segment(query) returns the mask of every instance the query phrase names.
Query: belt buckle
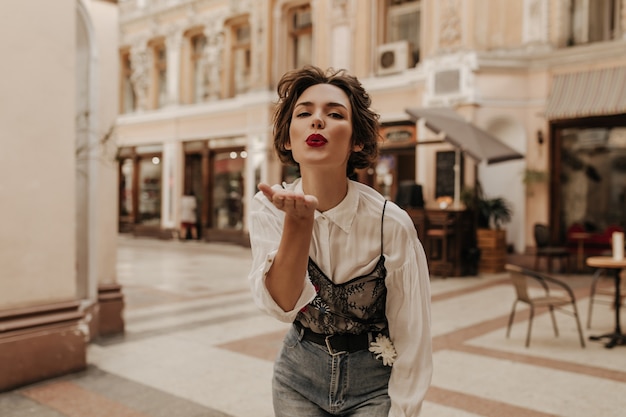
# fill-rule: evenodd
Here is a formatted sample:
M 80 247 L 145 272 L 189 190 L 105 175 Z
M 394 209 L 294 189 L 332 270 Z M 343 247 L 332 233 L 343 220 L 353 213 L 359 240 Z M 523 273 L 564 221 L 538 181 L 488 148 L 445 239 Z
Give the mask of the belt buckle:
M 325 337 L 325 341 L 327 349 L 330 355 L 334 357 L 335 356 L 337 356 L 341 354 L 347 353 L 347 351 L 343 351 L 335 352 L 335 351 L 330 342 L 330 338 L 331 338 L 335 335 L 329 335 Z

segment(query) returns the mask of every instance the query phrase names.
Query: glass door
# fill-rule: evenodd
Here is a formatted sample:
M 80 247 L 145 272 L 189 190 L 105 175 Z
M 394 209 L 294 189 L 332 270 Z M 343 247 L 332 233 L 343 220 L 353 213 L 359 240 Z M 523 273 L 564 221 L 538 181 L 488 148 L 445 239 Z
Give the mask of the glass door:
M 238 148 L 226 150 L 216 150 L 212 156 L 212 171 L 213 185 L 212 200 L 213 204 L 212 217 L 212 224 L 213 228 L 224 230 L 232 230 L 239 231 L 243 230 L 243 198 L 245 162 L 247 154 L 244 148 Z

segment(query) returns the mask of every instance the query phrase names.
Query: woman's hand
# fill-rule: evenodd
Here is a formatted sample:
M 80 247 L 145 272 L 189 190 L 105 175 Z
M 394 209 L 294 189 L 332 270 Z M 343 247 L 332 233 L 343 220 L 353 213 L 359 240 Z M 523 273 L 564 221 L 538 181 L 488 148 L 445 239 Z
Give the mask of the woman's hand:
M 273 203 L 276 208 L 285 212 L 285 214 L 299 220 L 310 219 L 312 218 L 318 205 L 318 201 L 316 197 L 312 195 L 307 195 L 282 189 L 276 190 L 261 182 L 258 186 L 259 190 Z
M 285 213 L 285 219 L 280 243 L 273 262 L 265 278 L 265 285 L 275 302 L 286 312 L 293 310 L 304 288 L 314 219 L 314 213 L 318 205 L 317 197 L 282 189 L 272 189 L 268 184 L 259 184 L 258 188 L 274 205 L 278 209 Z

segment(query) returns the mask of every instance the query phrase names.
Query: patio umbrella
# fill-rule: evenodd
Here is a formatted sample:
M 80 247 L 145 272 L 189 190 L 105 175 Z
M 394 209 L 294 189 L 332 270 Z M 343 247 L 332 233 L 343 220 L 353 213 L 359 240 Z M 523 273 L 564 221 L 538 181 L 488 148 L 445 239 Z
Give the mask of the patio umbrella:
M 508 146 L 492 135 L 472 123 L 465 120 L 460 115 L 450 108 L 409 108 L 405 110 L 416 122 L 419 119 L 424 119 L 426 126 L 435 133 L 443 133 L 445 135 L 444 140 L 450 143 L 477 161 L 484 161 L 489 164 L 524 158 L 524 156 Z
M 444 134 L 443 139 L 457 148 L 454 170 L 455 172 L 454 203 L 457 207 L 460 203 L 460 150 L 479 162 L 484 161 L 489 164 L 524 158 L 524 156 L 508 146 L 492 135 L 463 118 L 451 108 L 409 108 L 405 110 L 414 120 L 424 119 L 425 125 L 434 132 Z

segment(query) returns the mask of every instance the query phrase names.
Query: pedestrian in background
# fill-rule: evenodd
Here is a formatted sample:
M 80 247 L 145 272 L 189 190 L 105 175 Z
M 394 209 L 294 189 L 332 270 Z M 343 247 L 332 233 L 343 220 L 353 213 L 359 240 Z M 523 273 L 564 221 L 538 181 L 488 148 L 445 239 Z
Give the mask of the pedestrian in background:
M 286 73 L 277 85 L 279 99 L 274 118 L 274 145 L 282 162 L 298 166 L 301 177 L 290 184 L 274 185 L 260 184 L 251 206 L 250 231 L 253 261 L 249 279 L 255 301 L 264 312 L 282 321 L 292 323 L 274 366 L 273 397 L 275 414 L 280 417 L 351 416 L 418 417 L 432 374 L 432 356 L 430 326 L 430 284 L 426 258 L 412 221 L 405 211 L 370 187 L 349 179 L 355 170 L 371 166 L 378 154 L 378 115 L 370 109 L 371 99 L 358 80 L 344 71 L 324 70 L 310 66 Z
M 181 231 L 180 236 L 183 240 L 187 240 L 188 230 L 192 239 L 196 240 L 198 237 L 196 209 L 197 211 L 197 201 L 194 193 L 192 191 L 190 194 L 182 196 L 181 201 Z

